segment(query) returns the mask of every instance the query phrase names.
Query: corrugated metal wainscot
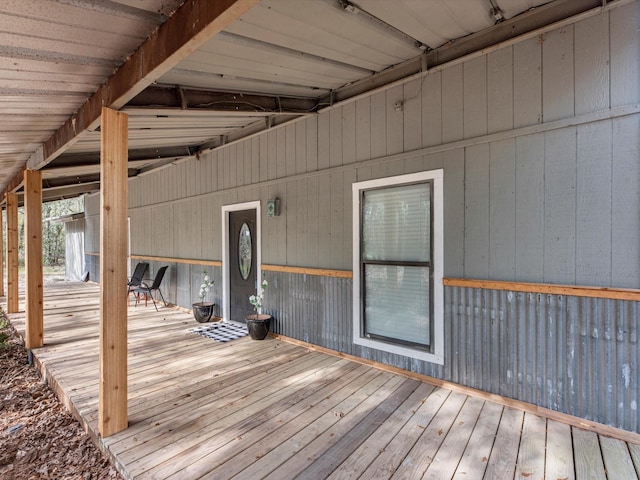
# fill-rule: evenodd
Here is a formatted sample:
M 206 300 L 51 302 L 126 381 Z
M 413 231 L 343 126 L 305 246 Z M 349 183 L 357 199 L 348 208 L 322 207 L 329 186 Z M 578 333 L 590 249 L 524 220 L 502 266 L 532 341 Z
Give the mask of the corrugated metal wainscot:
M 269 285 L 265 298 L 265 312 L 273 315 L 274 319 L 272 330 L 279 334 L 342 352 L 353 353 L 351 315 L 352 301 L 352 279 L 324 276 L 270 271 L 265 274 Z
M 605 424 L 636 432 L 640 431 L 638 411 L 640 350 L 638 346 L 638 330 L 640 302 L 607 299 L 456 287 L 445 287 L 446 362 L 443 373 L 448 380 Z
M 445 365 L 441 366 L 379 351 L 355 346 L 352 342 L 352 279 L 267 271 L 270 287 L 265 301 L 266 311 L 274 316 L 273 332 L 310 343 L 529 403 L 601 423 L 636 432 L 640 432 L 640 418 L 638 414 L 640 349 L 638 345 L 640 302 L 446 286 L 445 291 Z

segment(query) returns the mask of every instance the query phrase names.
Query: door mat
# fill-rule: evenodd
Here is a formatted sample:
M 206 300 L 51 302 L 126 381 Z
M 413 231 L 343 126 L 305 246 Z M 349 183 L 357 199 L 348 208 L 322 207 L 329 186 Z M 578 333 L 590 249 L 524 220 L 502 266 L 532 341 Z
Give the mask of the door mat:
M 219 342 L 227 342 L 247 335 L 248 331 L 246 326 L 226 322 L 222 322 L 206 326 L 190 329 L 189 332 L 206 337 Z

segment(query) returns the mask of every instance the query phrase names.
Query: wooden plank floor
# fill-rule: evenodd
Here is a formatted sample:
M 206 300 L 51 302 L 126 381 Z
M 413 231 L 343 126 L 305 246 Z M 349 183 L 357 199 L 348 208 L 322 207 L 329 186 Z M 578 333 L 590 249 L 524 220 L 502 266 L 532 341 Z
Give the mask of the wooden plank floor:
M 223 344 L 187 332 L 198 325 L 189 314 L 173 309 L 138 306 L 129 308 L 129 429 L 105 439 L 97 438 L 98 373 L 98 289 L 97 285 L 65 283 L 45 287 L 45 346 L 33 353 L 70 408 L 80 415 L 101 446 L 106 449 L 126 478 L 177 479 L 205 478 L 226 479 L 394 479 L 407 478 L 446 479 L 543 479 L 637 479 L 640 468 L 640 447 L 497 404 L 271 338 L 256 343 L 247 337 Z M 24 314 L 8 316 L 21 333 L 24 328 Z

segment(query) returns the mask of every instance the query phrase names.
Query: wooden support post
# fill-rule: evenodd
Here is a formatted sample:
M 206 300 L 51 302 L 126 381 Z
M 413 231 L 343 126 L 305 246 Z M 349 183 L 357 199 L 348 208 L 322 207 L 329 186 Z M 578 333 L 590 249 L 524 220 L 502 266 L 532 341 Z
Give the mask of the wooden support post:
M 26 274 L 25 289 L 25 315 L 26 319 L 25 332 L 25 348 L 31 349 L 43 346 L 43 273 L 42 262 L 43 258 L 42 251 L 42 176 L 40 171 L 32 170 L 25 170 L 25 268 Z
M 4 273 L 4 247 L 3 236 L 0 232 L 0 296 L 5 296 L 5 292 L 4 281 L 5 278 Z M 3 221 L 2 209 L 0 207 L 0 228 L 2 227 Z
M 101 128 L 101 200 L 100 235 L 101 241 L 100 262 L 100 377 L 98 425 L 101 437 L 107 437 L 128 427 L 127 404 L 127 264 L 127 205 L 128 116 L 103 106 Z
M 7 215 L 7 288 L 8 292 L 7 303 L 7 309 L 8 313 L 17 313 L 19 310 L 19 286 L 18 263 L 18 202 L 17 195 L 13 193 L 6 193 Z

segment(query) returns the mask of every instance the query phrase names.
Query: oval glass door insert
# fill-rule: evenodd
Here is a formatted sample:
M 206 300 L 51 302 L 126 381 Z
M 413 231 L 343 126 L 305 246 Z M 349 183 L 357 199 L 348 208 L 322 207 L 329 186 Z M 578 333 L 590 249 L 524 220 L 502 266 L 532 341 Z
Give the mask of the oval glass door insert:
M 252 242 L 250 229 L 247 223 L 243 223 L 240 229 L 238 244 L 238 263 L 240 272 L 243 280 L 247 280 L 251 271 L 252 253 Z

